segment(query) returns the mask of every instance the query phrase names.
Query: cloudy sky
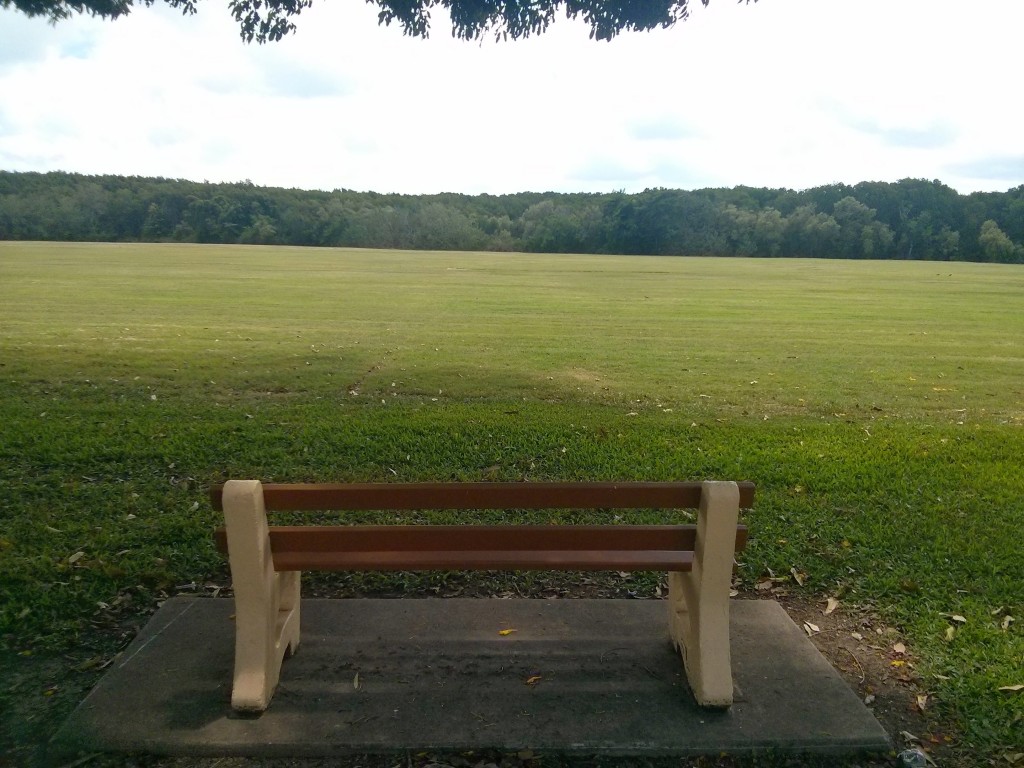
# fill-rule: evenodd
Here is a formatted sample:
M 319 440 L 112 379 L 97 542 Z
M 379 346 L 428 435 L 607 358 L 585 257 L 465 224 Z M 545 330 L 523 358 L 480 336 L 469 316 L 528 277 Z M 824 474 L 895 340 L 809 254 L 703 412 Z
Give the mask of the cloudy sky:
M 378 27 L 375 9 L 360 0 L 319 0 L 298 19 L 298 32 L 279 43 L 247 46 L 220 0 L 206 0 L 193 18 L 162 7 L 141 8 L 115 23 L 82 17 L 56 26 L 0 9 L 0 169 L 156 176 L 215 181 L 251 180 L 257 185 L 390 192 L 640 191 L 649 187 L 693 188 L 742 185 L 800 188 L 835 182 L 936 178 L 963 192 L 1007 189 L 1024 183 L 1024 109 L 1020 87 L 1024 1 L 1015 0 L 761 0 L 755 6 L 715 0 L 672 29 L 622 35 L 611 42 L 591 41 L 583 24 L 560 19 L 543 35 L 523 41 L 470 43 L 454 40 L 440 15 L 428 40 L 405 38 L 397 27 Z

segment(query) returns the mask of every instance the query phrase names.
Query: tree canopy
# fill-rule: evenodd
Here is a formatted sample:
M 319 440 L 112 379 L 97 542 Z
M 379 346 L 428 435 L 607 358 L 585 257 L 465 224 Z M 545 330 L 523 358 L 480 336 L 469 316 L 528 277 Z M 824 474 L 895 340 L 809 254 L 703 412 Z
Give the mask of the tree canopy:
M 560 13 L 571 19 L 581 18 L 589 25 L 591 39 L 609 40 L 622 31 L 643 31 L 668 27 L 688 17 L 690 0 L 366 0 L 379 8 L 379 23 L 389 25 L 395 21 L 406 35 L 424 37 L 430 34 L 431 10 L 439 7 L 446 10 L 451 20 L 453 37 L 473 41 L 491 35 L 498 39 L 521 39 L 544 32 Z M 312 4 L 312 0 L 229 0 L 228 7 L 239 25 L 242 40 L 261 43 L 278 40 L 295 29 L 294 18 Z M 0 0 L 4 8 L 13 7 L 30 16 L 44 16 L 55 22 L 80 14 L 88 14 L 112 20 L 126 15 L 137 5 L 149 6 L 162 1 L 188 15 L 196 13 L 199 0 Z M 699 0 L 706 7 L 711 0 Z

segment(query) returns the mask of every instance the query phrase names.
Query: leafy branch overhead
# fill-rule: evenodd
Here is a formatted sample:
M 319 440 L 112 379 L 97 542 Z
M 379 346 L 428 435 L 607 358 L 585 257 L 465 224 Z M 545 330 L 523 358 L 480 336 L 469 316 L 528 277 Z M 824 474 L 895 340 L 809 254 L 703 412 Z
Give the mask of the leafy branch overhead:
M 581 18 L 589 25 L 591 39 L 609 40 L 622 31 L 642 31 L 669 27 L 689 16 L 689 0 L 366 0 L 379 7 L 379 22 L 388 25 L 396 21 L 405 35 L 427 37 L 430 31 L 431 11 L 438 7 L 445 9 L 452 20 L 452 36 L 466 40 L 476 40 L 491 35 L 498 39 L 521 39 L 544 32 L 560 13 L 571 19 Z M 229 7 L 240 28 L 241 37 L 247 42 L 276 41 L 296 29 L 293 19 L 312 4 L 312 0 L 230 0 Z M 44 16 L 54 21 L 66 19 L 78 14 L 88 14 L 112 20 L 128 14 L 136 4 L 150 6 L 160 0 L 0 0 L 4 8 L 13 7 L 30 16 Z M 187 15 L 197 12 L 197 0 L 162 0 Z M 699 0 L 706 7 L 711 0 Z

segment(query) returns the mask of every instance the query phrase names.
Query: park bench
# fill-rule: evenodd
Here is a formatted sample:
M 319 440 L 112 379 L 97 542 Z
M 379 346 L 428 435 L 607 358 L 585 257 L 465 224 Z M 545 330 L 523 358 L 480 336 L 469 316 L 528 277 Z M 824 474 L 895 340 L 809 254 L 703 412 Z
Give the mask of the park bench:
M 686 675 L 698 704 L 709 707 L 729 707 L 733 698 L 729 634 L 729 597 L 735 552 L 746 545 L 746 527 L 738 524 L 738 509 L 752 506 L 754 484 L 733 482 L 507 483 L 264 484 L 254 480 L 233 480 L 211 489 L 213 507 L 224 512 L 225 526 L 216 532 L 217 547 L 228 555 L 234 592 L 236 633 L 232 707 L 240 711 L 265 711 L 279 679 L 283 659 L 299 647 L 300 571 L 551 570 L 571 571 L 667 571 L 670 638 L 683 657 Z M 564 509 L 699 509 L 696 525 L 268 525 L 267 511 L 471 510 Z

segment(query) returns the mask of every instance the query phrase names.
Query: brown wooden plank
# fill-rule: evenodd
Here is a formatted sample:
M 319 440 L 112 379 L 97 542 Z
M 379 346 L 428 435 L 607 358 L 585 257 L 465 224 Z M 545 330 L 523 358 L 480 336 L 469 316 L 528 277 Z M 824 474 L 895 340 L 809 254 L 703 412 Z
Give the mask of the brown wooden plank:
M 375 571 L 460 570 L 553 570 L 590 571 L 607 570 L 630 571 L 645 570 L 688 571 L 692 569 L 693 553 L 689 551 L 635 550 L 543 550 L 502 550 L 498 551 L 430 551 L 286 552 L 273 554 L 275 569 L 279 571 L 296 570 Z
M 284 552 L 434 552 L 469 553 L 479 551 L 622 551 L 693 550 L 696 536 L 696 525 L 655 525 L 637 526 L 625 525 L 591 526 L 556 525 L 480 526 L 385 525 L 381 526 L 271 526 L 270 531 L 271 549 L 275 557 Z M 738 526 L 735 547 L 739 552 L 746 546 L 747 526 Z M 219 550 L 226 553 L 226 536 L 222 527 L 215 533 Z
M 270 528 L 271 551 L 416 551 L 529 550 L 599 550 L 664 549 L 693 550 L 696 535 L 695 525 L 663 526 L 591 526 L 529 525 L 490 526 L 482 525 L 385 525 L 369 526 L 274 526 Z
M 535 509 L 576 508 L 580 509 L 647 508 L 697 508 L 700 500 L 700 482 L 602 482 L 570 483 L 540 482 L 536 483 L 368 483 L 332 484 L 263 484 L 265 508 L 278 511 L 343 510 L 484 509 Z M 747 509 L 753 505 L 754 485 L 749 482 L 740 482 L 740 506 Z M 215 486 L 209 491 L 214 509 L 221 510 L 222 486 Z

